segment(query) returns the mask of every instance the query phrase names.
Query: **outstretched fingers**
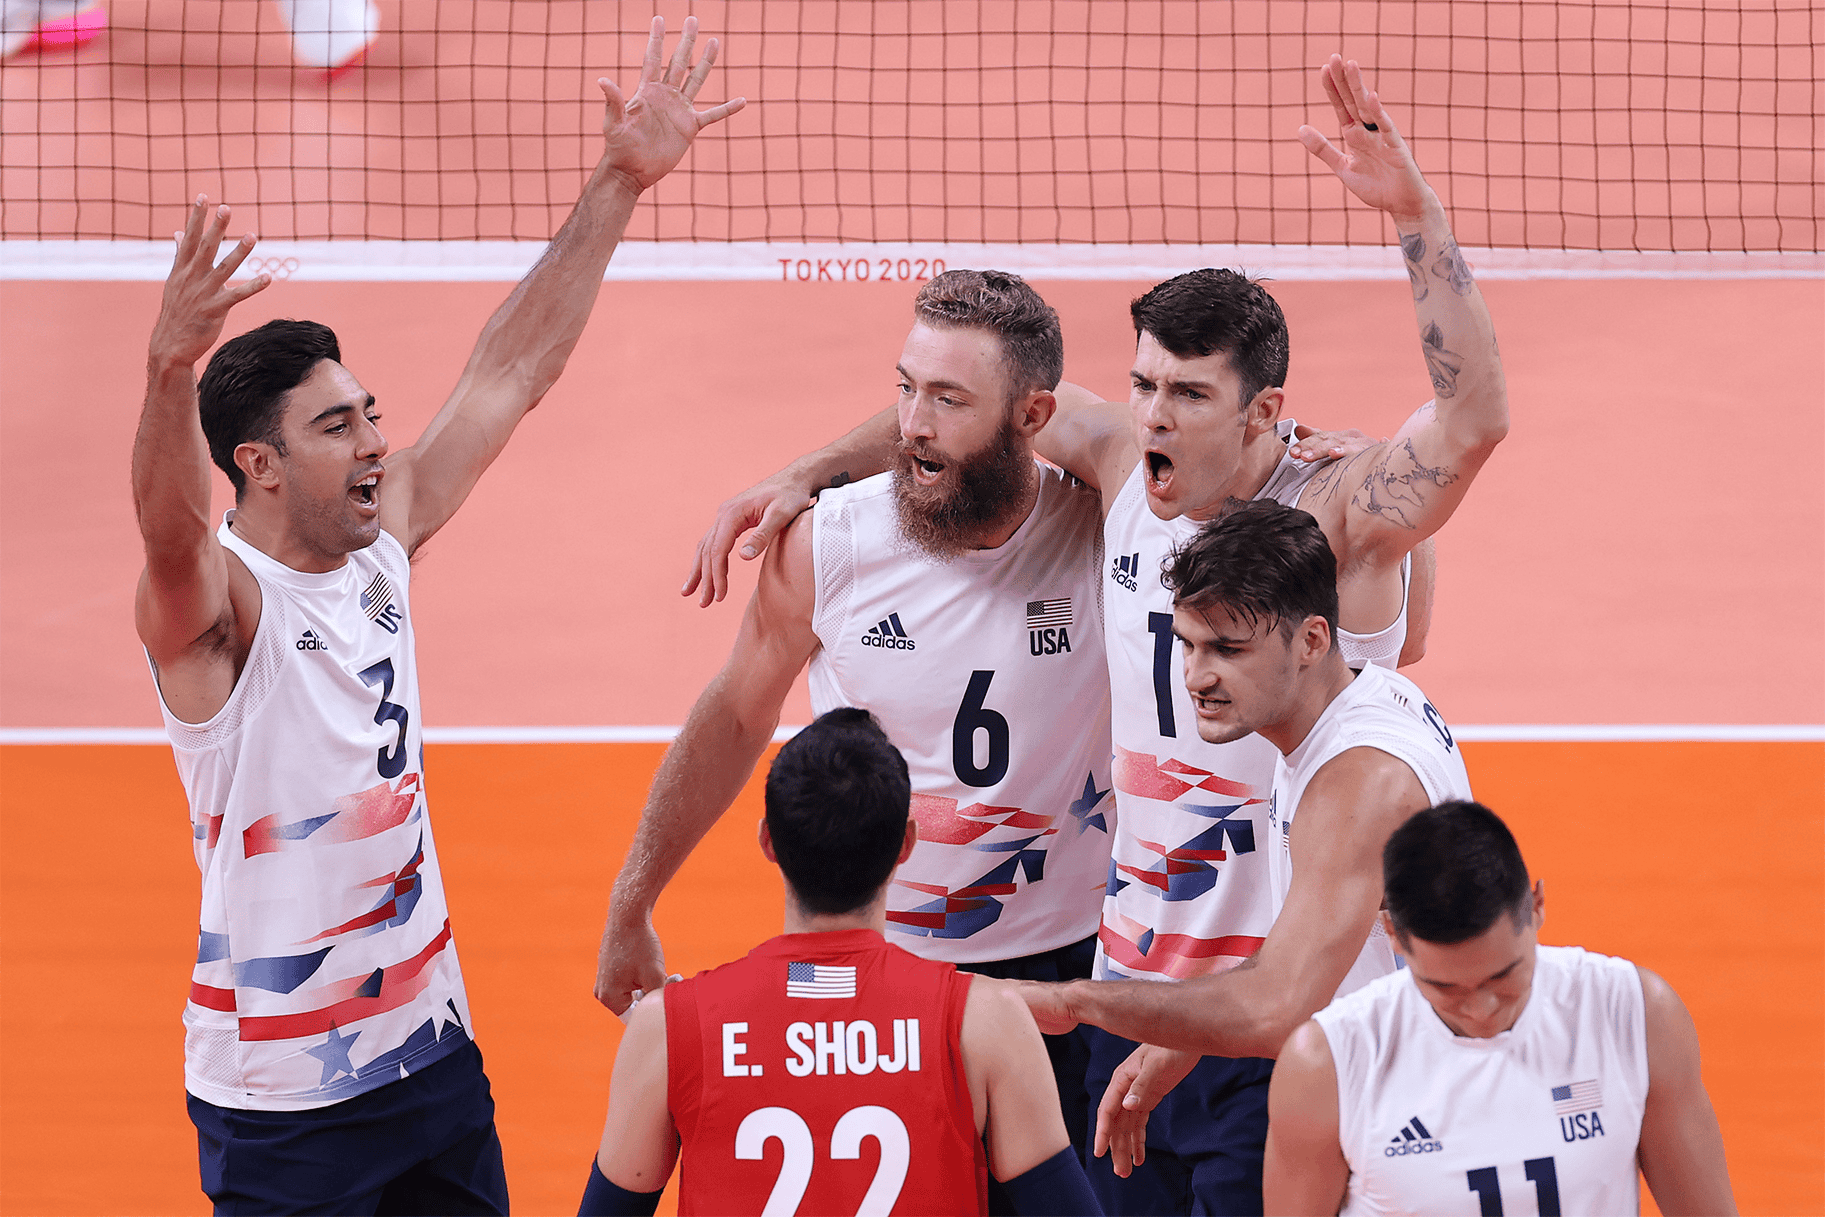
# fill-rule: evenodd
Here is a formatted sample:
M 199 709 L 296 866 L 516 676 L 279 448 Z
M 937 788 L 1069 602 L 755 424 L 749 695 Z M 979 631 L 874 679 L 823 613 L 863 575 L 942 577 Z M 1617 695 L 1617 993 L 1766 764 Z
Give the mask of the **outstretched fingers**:
M 737 97 L 705 111 L 696 112 L 698 130 L 724 119 L 738 112 L 745 107 L 746 102 L 745 97 Z
M 650 28 L 649 40 L 644 54 L 639 84 L 643 85 L 649 82 L 655 82 L 661 80 L 661 65 L 663 60 L 664 21 L 662 16 L 656 15 L 653 19 Z
M 1345 78 L 1345 65 L 1340 55 L 1333 54 L 1330 59 L 1319 71 L 1321 81 L 1341 126 L 1346 128 L 1360 121 L 1353 99 L 1345 93 L 1348 87 Z
M 696 17 L 690 16 L 685 19 L 681 36 L 667 69 L 663 83 L 679 88 L 686 82 L 690 69 L 690 58 L 694 45 L 698 27 Z
M 691 70 L 681 86 L 681 91 L 687 99 L 694 99 L 705 81 L 716 59 L 719 49 L 719 40 L 712 36 L 706 44 L 703 56 Z
M 1341 172 L 1345 157 L 1318 129 L 1307 125 L 1299 127 L 1298 136 L 1302 143 L 1309 151 L 1334 172 Z

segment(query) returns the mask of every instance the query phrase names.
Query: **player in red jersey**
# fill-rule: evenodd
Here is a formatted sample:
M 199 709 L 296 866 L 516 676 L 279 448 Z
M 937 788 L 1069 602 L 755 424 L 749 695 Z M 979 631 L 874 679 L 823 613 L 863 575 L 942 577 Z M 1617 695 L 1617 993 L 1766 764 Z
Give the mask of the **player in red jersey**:
M 786 879 L 785 931 L 740 960 L 665 987 L 661 999 L 638 1002 L 617 1054 L 604 1133 L 580 1213 L 651 1214 L 675 1163 L 681 1162 L 679 1213 L 831 1212 L 979 1214 L 986 1210 L 986 1165 L 1021 1213 L 1081 1214 L 1099 1212 L 1067 1137 L 1044 1044 L 1022 1001 L 1000 985 L 915 956 L 884 940 L 886 886 L 917 840 L 906 763 L 867 711 L 845 707 L 825 714 L 783 747 L 768 775 L 760 848 Z

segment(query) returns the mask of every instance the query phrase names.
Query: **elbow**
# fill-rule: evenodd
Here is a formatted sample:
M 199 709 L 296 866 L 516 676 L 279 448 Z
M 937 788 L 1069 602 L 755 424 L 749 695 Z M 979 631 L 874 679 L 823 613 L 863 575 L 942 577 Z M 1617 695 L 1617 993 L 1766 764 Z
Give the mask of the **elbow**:
M 1313 1010 L 1283 1002 L 1274 1004 L 1270 1009 L 1264 1010 L 1247 1032 L 1246 1055 L 1271 1059 L 1277 1059 L 1289 1038 L 1311 1015 Z

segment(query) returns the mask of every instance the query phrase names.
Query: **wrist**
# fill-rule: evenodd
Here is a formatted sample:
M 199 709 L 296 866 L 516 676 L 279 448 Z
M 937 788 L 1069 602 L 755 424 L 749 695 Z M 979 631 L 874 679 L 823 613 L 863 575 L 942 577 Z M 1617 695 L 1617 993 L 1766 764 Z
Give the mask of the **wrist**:
M 1417 211 L 1409 214 L 1388 212 L 1398 231 L 1404 234 L 1420 232 L 1438 225 L 1448 226 L 1448 219 L 1438 196 L 1428 187 Z
M 612 196 L 620 196 L 630 202 L 637 201 L 646 188 L 635 176 L 610 164 L 605 157 L 598 165 L 590 184 L 591 191 L 600 190 L 608 192 Z

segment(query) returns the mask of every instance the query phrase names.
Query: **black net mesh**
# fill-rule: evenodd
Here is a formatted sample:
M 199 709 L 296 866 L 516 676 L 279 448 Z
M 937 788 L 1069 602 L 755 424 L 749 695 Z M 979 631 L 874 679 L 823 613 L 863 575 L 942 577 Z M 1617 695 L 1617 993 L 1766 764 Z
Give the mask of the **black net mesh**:
M 1820 10 L 1807 0 L 1343 0 L 731 0 L 657 7 L 674 30 L 689 11 L 724 42 L 723 61 L 700 102 L 745 93 L 751 108 L 706 136 L 636 216 L 629 237 L 662 240 L 1378 244 L 1387 239 L 1380 215 L 1354 204 L 1294 138 L 1300 122 L 1334 126 L 1313 71 L 1334 48 L 1362 61 L 1447 204 L 1464 245 L 1553 249 L 1814 251 L 1820 246 Z M 227 199 L 267 239 L 545 239 L 562 220 L 597 149 L 600 74 L 632 88 L 653 4 L 606 0 L 405 0 L 380 4 L 380 31 L 362 66 L 335 80 L 300 65 L 275 0 L 106 0 L 110 30 L 86 48 L 10 57 L 0 71 L 0 236 L 12 239 L 167 238 L 196 192 Z

